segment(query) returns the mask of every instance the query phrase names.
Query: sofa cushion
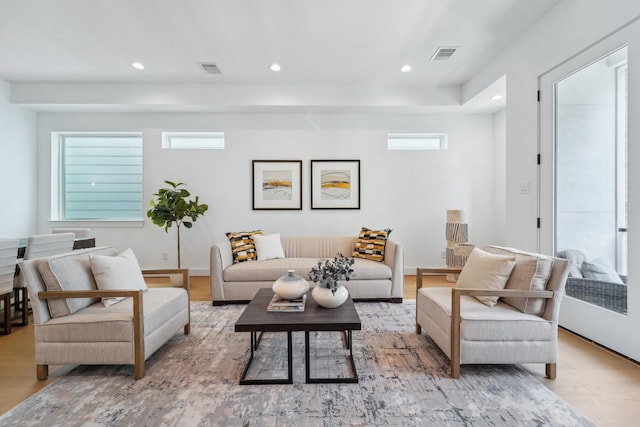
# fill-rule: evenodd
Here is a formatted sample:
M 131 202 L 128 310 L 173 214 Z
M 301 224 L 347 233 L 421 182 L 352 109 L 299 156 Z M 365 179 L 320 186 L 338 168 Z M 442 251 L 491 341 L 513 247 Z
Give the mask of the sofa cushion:
M 486 252 L 478 248 L 474 248 L 466 262 L 459 276 L 456 286 L 460 288 L 483 289 L 497 289 L 499 290 L 504 288 L 515 265 L 515 256 L 507 256 L 494 254 Z M 494 306 L 497 302 L 499 297 L 487 296 L 476 296 L 478 300 L 489 306 Z
M 358 258 L 362 258 L 380 262 L 384 261 L 384 253 L 387 239 L 392 230 L 390 229 L 376 230 L 372 230 L 366 227 L 362 227 L 358 238 L 356 241 L 353 253 L 353 257 Z
M 43 280 L 47 291 L 59 291 L 63 290 L 68 291 L 97 290 L 97 286 L 90 268 L 89 253 L 85 253 L 75 254 L 74 252 L 43 259 L 38 262 L 38 269 Z M 99 301 L 97 298 L 73 298 L 71 299 L 51 299 L 47 300 L 50 315 L 55 318 L 68 315 L 74 313 Z M 100 251 L 103 255 L 114 255 L 118 252 L 111 247 Z
M 285 258 L 285 256 L 279 233 L 277 234 L 263 235 L 257 234 L 252 237 L 254 241 L 257 254 L 257 260 L 259 261 L 273 259 L 280 259 Z
M 228 232 L 226 235 L 230 242 L 232 251 L 233 261 L 234 264 L 247 261 L 252 261 L 257 259 L 257 254 L 254 241 L 252 236 L 259 234 L 263 234 L 261 230 L 253 230 L 255 231 L 243 232 Z
M 107 256 L 92 254 L 89 255 L 90 264 L 93 275 L 99 290 L 141 290 L 146 291 L 147 287 L 138 262 L 136 256 L 130 248 L 115 256 Z M 102 304 L 105 306 L 111 306 L 126 297 L 102 297 Z
M 52 319 L 38 327 L 38 341 L 43 342 L 131 342 L 133 338 L 132 304 L 133 298 L 129 297 L 106 308 L 100 301 L 71 315 Z M 149 336 L 169 319 L 185 309 L 188 299 L 187 292 L 182 288 L 152 288 L 143 293 L 143 304 L 144 330 L 145 336 Z
M 223 278 L 225 282 L 274 281 L 280 277 L 287 274 L 287 270 L 295 270 L 297 274 L 307 279 L 310 269 L 317 266 L 319 258 L 287 258 L 283 259 L 276 259 L 246 263 L 235 264 L 225 269 L 223 273 Z M 391 279 L 392 272 L 390 267 L 385 264 L 369 260 L 356 258 L 352 267 L 354 271 L 353 280 L 362 280 Z
M 484 248 L 487 252 L 505 255 L 512 255 L 516 257 L 516 263 L 504 289 L 527 290 L 544 290 L 549 279 L 553 264 L 552 258 L 536 254 L 529 253 L 510 248 L 494 246 L 488 246 Z M 543 298 L 526 298 L 502 297 L 503 301 L 523 312 L 540 316 L 544 311 L 546 300 Z
M 556 330 L 553 323 L 537 316 L 524 313 L 505 303 L 499 301 L 495 306 L 490 307 L 469 296 L 462 296 L 460 305 L 461 309 L 461 339 L 468 341 L 547 341 L 552 340 Z M 433 288 L 419 288 L 418 293 L 417 309 L 431 318 L 449 337 L 451 332 L 451 288 L 445 287 L 435 287 Z
M 619 284 L 623 284 L 623 282 L 613 266 L 611 266 L 604 258 L 599 258 L 590 262 L 584 261 L 582 264 L 582 273 L 584 278 L 601 281 Z

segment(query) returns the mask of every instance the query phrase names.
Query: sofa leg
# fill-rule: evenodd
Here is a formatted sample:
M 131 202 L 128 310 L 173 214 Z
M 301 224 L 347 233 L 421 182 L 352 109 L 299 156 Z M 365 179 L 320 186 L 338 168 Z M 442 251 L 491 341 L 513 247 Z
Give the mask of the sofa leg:
M 189 323 L 184 326 L 184 334 L 186 335 L 190 334 L 190 323 Z
M 451 377 L 454 379 L 458 379 L 460 376 L 460 363 L 454 359 L 452 359 L 451 362 L 450 366 L 451 372 Z
M 137 363 L 134 365 L 135 373 L 135 379 L 138 380 L 142 379 L 144 377 L 145 373 L 145 368 L 144 361 L 141 363 Z
M 420 335 L 422 332 L 422 328 L 417 322 L 416 324 L 416 334 Z
M 550 363 L 545 365 L 545 371 L 547 378 L 552 379 L 556 379 L 556 363 Z
M 212 305 L 215 306 L 221 306 L 225 305 L 225 301 L 212 301 Z
M 48 378 L 48 365 L 36 365 L 37 377 L 38 380 L 44 380 Z

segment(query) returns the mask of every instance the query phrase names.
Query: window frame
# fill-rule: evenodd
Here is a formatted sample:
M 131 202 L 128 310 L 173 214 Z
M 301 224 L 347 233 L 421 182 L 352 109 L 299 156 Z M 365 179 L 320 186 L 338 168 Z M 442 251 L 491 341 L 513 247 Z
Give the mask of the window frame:
M 225 133 L 216 131 L 197 132 L 187 131 L 163 131 L 161 134 L 161 145 L 163 149 L 178 150 L 225 150 Z M 204 146 L 199 147 L 187 146 L 176 146 L 172 145 L 172 138 L 177 137 L 188 139 L 196 140 L 201 139 L 211 139 L 215 142 L 221 141 L 221 146 L 212 146 L 208 147 Z
M 391 132 L 387 134 L 387 151 L 440 151 L 448 149 L 448 133 L 430 133 L 414 132 L 410 133 L 398 132 Z M 437 146 L 432 146 L 425 144 L 421 145 L 418 143 L 422 140 L 433 140 L 437 142 Z M 400 141 L 410 141 L 414 143 L 414 145 L 401 145 Z M 392 146 L 394 142 L 398 144 L 396 146 Z
M 65 218 L 64 158 L 64 141 L 66 137 L 112 137 L 116 136 L 133 137 L 138 137 L 141 141 L 141 148 L 144 149 L 144 137 L 143 132 L 139 131 L 113 132 L 54 131 L 51 134 L 51 192 L 50 196 L 51 203 L 49 224 L 52 226 L 71 226 L 76 225 L 80 226 L 101 225 L 106 225 L 112 222 L 116 227 L 139 226 L 143 226 L 145 216 L 144 207 L 144 183 L 143 181 L 141 191 L 140 218 L 89 218 L 85 219 L 77 218 Z M 143 163 L 141 177 L 144 182 L 144 165 Z M 142 152 L 140 160 L 144 163 L 144 155 Z

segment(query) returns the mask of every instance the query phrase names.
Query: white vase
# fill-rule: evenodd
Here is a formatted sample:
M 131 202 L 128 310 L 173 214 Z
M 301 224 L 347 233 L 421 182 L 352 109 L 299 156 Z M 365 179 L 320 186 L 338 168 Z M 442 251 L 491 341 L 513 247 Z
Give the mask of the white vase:
M 307 281 L 299 275 L 295 273 L 295 270 L 288 270 L 287 274 L 279 278 L 273 283 L 272 288 L 273 292 L 281 298 L 291 300 L 302 297 L 309 289 L 309 285 Z
M 316 285 L 312 291 L 312 296 L 315 302 L 322 307 L 327 308 L 334 308 L 338 307 L 344 303 L 347 299 L 349 294 L 347 288 L 339 284 L 334 295 L 330 289 L 322 286 Z

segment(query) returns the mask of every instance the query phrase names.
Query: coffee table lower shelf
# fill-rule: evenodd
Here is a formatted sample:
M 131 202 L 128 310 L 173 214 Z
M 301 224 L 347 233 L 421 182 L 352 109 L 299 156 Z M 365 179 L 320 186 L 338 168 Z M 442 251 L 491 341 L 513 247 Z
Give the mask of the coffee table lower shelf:
M 293 373 L 292 352 L 292 332 L 287 330 L 287 378 L 263 378 L 255 379 L 247 378 L 247 374 L 250 368 L 254 358 L 254 352 L 258 350 L 259 343 L 264 332 L 250 332 L 251 345 L 250 354 L 239 381 L 240 385 L 286 384 L 293 384 L 292 371 Z M 358 383 L 358 379 L 357 370 L 354 362 L 352 344 L 352 330 L 343 331 L 345 337 L 346 347 L 349 351 L 348 359 L 350 368 L 353 373 L 352 377 L 311 377 L 310 337 L 310 331 L 305 331 L 305 383 Z

